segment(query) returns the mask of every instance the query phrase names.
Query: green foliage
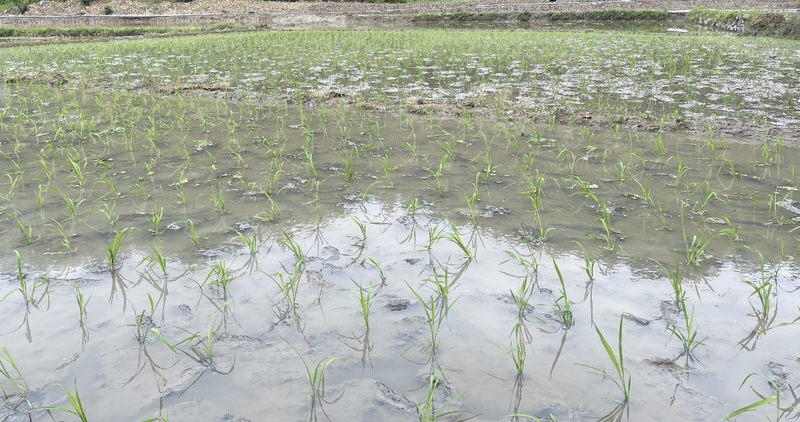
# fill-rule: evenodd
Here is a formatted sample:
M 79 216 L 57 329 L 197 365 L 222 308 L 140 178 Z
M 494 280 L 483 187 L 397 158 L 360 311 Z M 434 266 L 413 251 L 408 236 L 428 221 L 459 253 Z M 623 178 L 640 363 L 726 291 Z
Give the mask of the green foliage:
M 458 12 L 444 13 L 435 13 L 421 12 L 412 18 L 412 22 L 418 23 L 427 22 L 490 22 L 508 19 L 508 15 L 503 13 L 483 12 L 457 11 Z
M 621 21 L 644 20 L 650 20 L 661 21 L 669 19 L 670 15 L 667 10 L 623 10 L 606 9 L 602 10 L 595 10 L 582 12 L 566 11 L 551 11 L 547 12 L 547 16 L 550 21 L 592 20 L 605 21 Z

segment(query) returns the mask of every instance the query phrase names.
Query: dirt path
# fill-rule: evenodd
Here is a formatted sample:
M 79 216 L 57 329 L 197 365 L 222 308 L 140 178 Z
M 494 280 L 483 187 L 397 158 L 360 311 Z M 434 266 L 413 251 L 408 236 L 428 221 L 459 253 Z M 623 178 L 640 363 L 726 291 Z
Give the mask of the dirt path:
M 423 12 L 469 10 L 492 12 L 549 11 L 581 11 L 597 9 L 652 9 L 687 10 L 700 5 L 718 9 L 790 9 L 796 7 L 795 0 L 773 0 L 769 1 L 747 0 L 742 1 L 726 0 L 683 0 L 604 1 L 600 2 L 573 1 L 567 2 L 558 1 L 554 3 L 530 0 L 497 1 L 485 2 L 471 0 L 460 2 L 413 3 L 393 4 L 385 3 L 329 2 L 304 1 L 298 2 L 283 2 L 256 0 L 228 0 L 223 2 L 216 0 L 196 0 L 189 2 L 158 2 L 121 0 L 95 1 L 88 6 L 83 6 L 80 0 L 71 0 L 64 2 L 44 0 L 30 5 L 25 16 L 59 16 L 102 15 L 109 11 L 116 15 L 158 15 L 247 13 L 262 14 L 270 13 L 323 14 L 378 14 L 405 15 Z M 5 14 L 12 14 L 14 10 L 9 10 Z

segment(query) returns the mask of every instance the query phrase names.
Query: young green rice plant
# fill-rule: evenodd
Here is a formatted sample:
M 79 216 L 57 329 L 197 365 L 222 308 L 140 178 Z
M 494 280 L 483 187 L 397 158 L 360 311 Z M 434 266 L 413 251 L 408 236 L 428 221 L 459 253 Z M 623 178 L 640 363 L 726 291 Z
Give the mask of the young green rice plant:
M 8 193 L 4 194 L 0 194 L 0 198 L 1 198 L 8 202 L 12 202 L 17 192 L 16 188 L 22 178 L 22 174 L 15 174 L 12 178 L 12 174 L 7 173 L 3 176 L 9 180 L 9 187 Z
M 352 147 L 347 153 L 343 155 L 342 159 L 342 163 L 344 170 L 344 175 L 345 182 L 352 182 L 355 172 L 355 161 L 353 160 L 358 160 L 359 152 L 357 147 Z
M 38 160 L 35 162 L 37 163 L 42 167 L 45 180 L 51 180 L 53 176 L 53 170 L 49 164 L 45 161 L 43 157 L 40 156 Z
M 675 266 L 675 270 L 673 273 L 659 263 L 666 276 L 670 283 L 673 293 L 675 306 L 682 312 L 685 310 L 686 294 L 681 281 L 680 263 L 676 259 Z
M 610 377 L 608 373 L 603 369 L 598 368 L 586 365 L 581 365 L 591 370 L 590 373 L 598 375 L 604 378 L 610 378 L 624 395 L 624 403 L 628 402 L 630 398 L 632 380 L 630 374 L 624 365 L 623 344 L 623 333 L 622 326 L 624 317 L 620 316 L 617 346 L 618 352 L 614 351 L 598 327 L 595 327 L 596 331 L 606 353 L 613 366 L 616 373 L 616 379 Z
M 145 256 L 140 262 L 139 265 L 145 262 L 147 267 L 157 265 L 162 271 L 162 275 L 165 276 L 167 275 L 167 266 L 166 259 L 161 250 L 157 240 L 156 243 L 149 245 L 152 252 L 152 255 Z
M 448 158 L 445 154 L 439 161 L 437 169 L 426 169 L 434 177 L 436 184 L 436 191 L 441 197 L 446 192 L 447 188 L 446 184 L 444 180 L 444 172 L 448 162 Z
M 113 271 L 117 262 L 119 261 L 119 252 L 122 244 L 128 236 L 134 229 L 133 227 L 129 227 L 118 232 L 116 232 L 114 238 L 110 244 L 107 249 L 107 260 L 109 269 Z
M 56 220 L 52 219 L 62 237 L 57 244 L 55 248 L 62 247 L 62 246 L 66 248 L 68 252 L 74 252 L 75 250 L 71 244 L 70 238 L 71 236 L 67 234 L 61 223 Z
M 366 229 L 366 225 L 358 218 L 351 214 L 346 214 L 356 225 L 359 230 L 360 237 L 356 236 L 350 236 L 354 241 L 353 246 L 358 247 L 356 248 L 362 249 L 366 246 L 367 234 Z
M 228 287 L 237 277 L 237 274 L 223 261 L 219 261 L 212 265 L 211 269 L 201 285 L 201 287 L 208 285 L 219 292 L 222 297 L 227 297 Z
M 225 196 L 222 188 L 220 184 L 216 184 L 213 189 L 213 192 L 209 193 L 211 200 L 212 204 L 217 212 L 221 215 L 226 214 L 227 210 L 225 202 Z
M 79 321 L 82 325 L 84 321 L 88 316 L 88 312 L 86 306 L 91 298 L 87 299 L 85 298 L 83 293 L 75 284 L 70 284 L 70 288 L 74 295 L 77 303 L 79 314 Z
M 370 330 L 370 325 L 369 320 L 372 303 L 372 299 L 374 298 L 372 281 L 371 280 L 368 286 L 356 284 L 357 289 L 349 289 L 343 291 L 348 292 L 355 293 L 358 300 L 358 307 L 352 308 L 360 312 L 365 330 Z
M 312 179 L 317 177 L 317 172 L 314 164 L 313 157 L 313 147 L 309 148 L 304 145 L 301 149 L 302 154 L 305 159 L 305 162 L 309 175 Z
M 686 304 L 684 303 L 681 310 L 684 318 L 684 323 L 682 328 L 675 324 L 671 324 L 666 328 L 681 342 L 682 350 L 679 356 L 687 356 L 687 361 L 689 360 L 695 361 L 693 354 L 694 350 L 705 342 L 706 338 L 702 339 L 698 339 L 697 336 L 698 332 L 694 324 L 694 310 L 692 307 L 691 314 L 686 308 Z
M 518 318 L 523 319 L 531 309 L 529 304 L 536 286 L 536 279 L 531 280 L 531 275 L 527 274 L 522 279 L 522 281 L 515 291 L 513 288 L 509 290 L 511 298 L 517 309 Z
M 739 242 L 743 241 L 739 234 L 739 226 L 735 226 L 728 217 L 721 217 L 720 219 L 725 223 L 725 227 L 717 230 L 719 234 L 728 237 L 729 240 L 733 242 Z
M 752 300 L 750 300 L 751 307 L 753 308 L 754 316 L 760 320 L 766 320 L 769 316 L 771 308 L 771 299 L 773 287 L 772 283 L 768 280 L 765 280 L 760 284 L 747 280 L 742 281 L 753 289 L 753 291 L 749 297 L 750 299 L 754 296 L 758 299 L 757 306 L 753 304 Z
M 192 242 L 194 245 L 198 245 L 200 241 L 200 237 L 199 237 L 194 224 L 192 220 L 188 219 L 181 220 L 185 225 L 189 233 L 189 237 Z
M 450 227 L 453 233 L 441 235 L 441 238 L 448 240 L 455 244 L 462 252 L 464 256 L 467 260 L 471 260 L 475 258 L 475 253 L 470 249 L 475 247 L 471 240 L 467 243 L 465 243 L 460 234 L 457 228 L 454 223 L 450 222 Z
M 253 230 L 252 236 L 246 236 L 241 232 L 234 229 L 237 235 L 230 240 L 239 240 L 243 242 L 249 252 L 250 255 L 254 255 L 258 252 L 259 248 L 257 231 L 257 225 Z
M 138 196 L 147 201 L 150 197 L 150 194 L 148 193 L 146 188 L 142 182 L 138 179 L 133 179 L 133 184 L 129 190 L 129 192 Z
M 158 209 L 154 203 L 152 213 L 148 219 L 152 225 L 150 230 L 153 235 L 157 237 L 160 233 L 160 223 L 162 219 L 163 215 L 163 208 Z
M 226 302 L 218 306 L 216 311 L 209 315 L 207 326 L 204 332 L 198 332 L 192 333 L 184 329 L 190 336 L 179 343 L 181 344 L 197 340 L 188 350 L 178 349 L 192 360 L 204 367 L 203 371 L 210 370 L 215 373 L 222 375 L 230 374 L 235 367 L 235 361 L 226 369 L 222 369 L 218 364 L 218 358 L 214 353 L 215 338 L 220 331 L 227 326 L 224 322 L 218 322 L 218 317 L 226 311 L 228 303 Z
M 459 395 L 452 397 L 442 404 L 437 406 L 435 403 L 436 392 L 439 385 L 444 379 L 441 374 L 437 375 L 431 374 L 428 377 L 426 398 L 425 402 L 421 404 L 417 404 L 417 409 L 418 417 L 420 422 L 433 422 L 442 419 L 450 420 L 454 415 L 468 413 L 468 411 L 464 410 L 443 411 L 441 410 L 461 396 Z M 465 421 L 473 417 L 469 417 L 457 420 Z
M 10 211 L 4 207 L 0 207 L 0 213 L 2 213 L 9 217 L 16 225 L 19 229 L 22 235 L 23 239 L 23 244 L 27 245 L 31 243 L 35 240 L 32 234 L 32 227 L 29 225 L 25 225 Z
M 601 215 L 596 218 L 593 221 L 591 229 L 592 231 L 590 238 L 599 238 L 605 241 L 606 245 L 601 247 L 609 251 L 613 251 L 616 247 L 616 245 L 613 232 L 610 225 L 610 217 L 606 210 L 604 201 L 601 205 Z M 595 229 L 597 225 L 599 229 Z
M 575 325 L 575 320 L 570 308 L 570 303 L 565 285 L 565 282 L 562 274 L 554 258 L 553 260 L 553 264 L 560 282 L 560 291 L 561 295 L 557 298 L 555 304 L 551 306 L 557 319 L 560 323 L 562 328 L 566 330 Z
M 46 190 L 46 187 L 42 185 L 38 185 L 36 193 L 37 195 L 37 207 L 41 210 L 43 209 L 44 203 L 44 198 Z
M 464 195 L 466 204 L 468 208 L 468 213 L 473 226 L 475 228 L 479 225 L 478 216 L 475 207 L 475 203 L 478 199 L 477 193 L 473 193 L 472 195 Z M 478 174 L 477 177 L 481 177 Z
M 429 332 L 427 338 L 418 341 L 404 351 L 403 354 L 419 343 L 424 342 L 425 344 L 421 349 L 418 354 L 426 354 L 429 362 L 435 359 L 436 354 L 440 345 L 439 338 L 439 334 L 441 327 L 449 312 L 456 300 L 451 301 L 443 307 L 437 304 L 438 300 L 433 294 L 426 300 L 421 297 L 421 295 L 406 282 L 407 285 L 422 306 L 424 312 Z
M 300 246 L 292 237 L 290 234 L 284 231 L 283 234 L 283 238 L 278 239 L 278 243 L 288 248 L 293 254 L 295 258 L 297 264 L 304 268 L 307 261 L 308 260 L 305 253 Z
M 683 233 L 684 248 L 681 253 L 686 259 L 687 264 L 692 265 L 699 265 L 703 258 L 706 250 L 711 243 L 720 234 L 715 234 L 707 238 L 705 232 L 702 232 L 699 237 L 697 235 L 693 235 L 690 240 L 687 232 L 685 224 L 683 207 L 682 206 L 681 211 L 682 235 Z
M 538 169 L 537 168 L 532 176 L 525 175 L 525 182 L 528 188 L 526 191 L 520 192 L 520 194 L 528 197 L 531 201 L 532 207 L 534 212 L 539 212 L 542 208 L 543 185 L 546 181 L 544 177 L 539 175 Z
M 85 186 L 87 180 L 84 172 L 86 165 L 85 159 L 82 159 L 76 151 L 74 155 L 71 153 L 68 154 L 68 160 L 70 167 L 72 171 L 72 175 L 75 179 L 76 183 L 81 187 Z
M 512 261 L 521 266 L 525 271 L 525 275 L 535 274 L 538 272 L 539 264 L 536 252 L 533 249 L 527 237 L 523 235 L 522 239 L 527 248 L 528 252 L 527 254 L 519 253 L 515 251 L 507 250 L 505 252 L 510 258 L 500 264 L 511 261 Z
M 658 137 L 651 140 L 651 142 L 655 147 L 657 154 L 664 156 L 666 151 L 664 144 L 663 139 L 661 135 L 658 136 Z
M 10 411 L 15 412 L 21 404 L 26 403 L 30 409 L 33 407 L 27 398 L 29 388 L 26 381 L 10 353 L 6 347 L 1 347 L 2 353 L 0 356 L 0 384 L 0 388 L 3 392 L 2 402 Z
M 371 256 L 366 256 L 366 262 L 371 265 L 377 270 L 381 283 L 378 287 L 378 292 L 384 286 L 387 280 L 387 276 L 377 261 Z
M 584 261 L 584 267 L 582 267 L 586 273 L 589 278 L 589 282 L 594 280 L 594 270 L 598 260 L 590 259 L 590 258 L 588 253 L 581 243 L 577 241 L 571 241 L 579 246 L 583 253 Z
M 111 227 L 116 225 L 120 217 L 116 214 L 115 209 L 116 203 L 112 201 L 110 207 L 107 203 L 103 203 L 103 208 L 96 208 L 95 210 L 99 212 L 105 216 L 107 221 Z
M 52 417 L 51 411 L 57 411 L 71 414 L 76 417 L 78 417 L 81 422 L 87 422 L 88 419 L 77 388 L 77 380 L 75 380 L 74 387 L 74 394 L 64 386 L 60 384 L 59 385 L 67 395 L 70 407 L 56 406 L 45 406 L 44 408 Z
M 278 288 L 282 303 L 278 306 L 279 310 L 276 313 L 280 321 L 284 321 L 288 322 L 293 320 L 295 323 L 299 323 L 299 316 L 296 311 L 298 307 L 297 298 L 299 288 L 299 284 L 302 273 L 302 263 L 295 263 L 294 271 L 291 275 L 284 272 L 278 272 L 274 274 L 268 274 Z
M 317 421 L 316 412 L 318 407 L 326 414 L 324 408 L 324 404 L 332 404 L 338 401 L 341 397 L 341 395 L 334 400 L 325 400 L 325 381 L 326 373 L 331 364 L 337 361 L 345 362 L 342 357 L 327 358 L 323 358 L 315 364 L 311 359 L 307 361 L 299 351 L 284 338 L 280 338 L 288 344 L 301 360 L 305 369 L 308 383 L 310 388 L 310 392 L 307 398 L 308 422 Z
M 101 198 L 110 195 L 114 198 L 121 196 L 121 192 L 117 188 L 113 180 L 109 176 L 105 175 L 96 183 L 102 183 L 109 187 L 110 192 L 102 195 Z
M 67 209 L 70 218 L 75 218 L 78 214 L 78 208 L 86 199 L 82 199 L 76 202 L 66 194 L 60 190 L 54 187 L 50 187 L 49 190 L 58 194 L 62 199 Z
M 388 151 L 385 155 L 380 158 L 380 162 L 383 173 L 388 187 L 393 187 L 393 183 L 391 180 L 391 174 L 400 167 L 392 165 L 389 157 Z
M 42 274 L 30 280 L 24 273 L 20 254 L 15 249 L 16 261 L 16 275 L 19 287 L 6 294 L 0 301 L 1 302 L 14 292 L 19 291 L 23 298 L 25 305 L 32 305 L 38 307 L 39 303 L 49 294 L 49 279 L 46 274 Z
M 766 380 L 770 388 L 775 390 L 775 394 L 770 396 L 762 394 L 751 387 L 759 398 L 754 402 L 735 410 L 721 419 L 720 422 L 730 420 L 733 418 L 760 408 L 770 405 L 774 402 L 775 412 L 775 418 L 770 420 L 774 422 L 779 422 L 785 418 L 792 419 L 797 419 L 797 416 L 800 416 L 800 403 L 795 396 L 795 401 L 788 406 L 781 407 L 781 387 L 775 380 L 760 376 Z M 759 375 L 755 373 L 751 373 L 744 379 L 739 388 L 739 391 L 753 375 Z M 794 390 L 790 385 L 790 390 L 794 397 Z

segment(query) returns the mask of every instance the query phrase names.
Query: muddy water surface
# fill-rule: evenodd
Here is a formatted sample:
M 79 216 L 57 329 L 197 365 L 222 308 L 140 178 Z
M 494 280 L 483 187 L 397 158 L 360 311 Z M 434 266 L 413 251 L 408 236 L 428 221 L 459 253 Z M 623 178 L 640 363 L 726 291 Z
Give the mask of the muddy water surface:
M 794 400 L 788 387 L 800 383 L 796 326 L 779 326 L 798 317 L 797 223 L 800 211 L 795 200 L 797 151 L 783 146 L 780 133 L 767 133 L 761 146 L 744 145 L 718 136 L 601 131 L 576 126 L 504 124 L 471 118 L 449 120 L 361 111 L 340 107 L 308 109 L 169 97 L 66 93 L 39 88 L 9 92 L 2 120 L 2 274 L 0 282 L 2 339 L 28 390 L 6 383 L 7 420 L 50 420 L 44 406 L 70 406 L 60 385 L 79 393 L 89 420 L 302 420 L 414 420 L 421 409 L 484 420 L 505 420 L 514 413 L 576 421 L 620 418 L 640 421 L 713 420 L 760 398 L 740 383 L 755 372 L 746 384 L 762 395 L 772 395 L 767 378 L 782 386 L 782 403 Z M 615 373 L 596 330 L 616 348 L 621 318 L 625 362 L 632 384 L 629 403 L 613 381 L 591 372 Z M 117 234 L 131 228 L 111 266 L 107 251 Z M 668 278 L 678 267 L 687 320 Z M 680 334 L 694 332 L 701 343 L 685 354 Z M 325 367 L 324 389 L 306 378 Z M 524 368 L 517 372 L 511 350 L 523 351 Z M 755 289 L 769 300 L 765 309 Z M 737 420 L 757 420 L 755 412 Z

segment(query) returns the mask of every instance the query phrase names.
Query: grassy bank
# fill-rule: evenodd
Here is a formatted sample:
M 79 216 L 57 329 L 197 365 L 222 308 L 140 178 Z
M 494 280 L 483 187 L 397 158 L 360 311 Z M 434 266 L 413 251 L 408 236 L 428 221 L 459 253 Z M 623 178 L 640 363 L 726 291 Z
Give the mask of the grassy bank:
M 184 35 L 218 31 L 231 30 L 235 28 L 235 24 L 218 24 L 208 28 L 196 27 L 116 27 L 112 28 L 92 27 L 58 28 L 49 27 L 37 28 L 0 28 L 0 37 L 117 37 L 132 36 L 155 35 Z

